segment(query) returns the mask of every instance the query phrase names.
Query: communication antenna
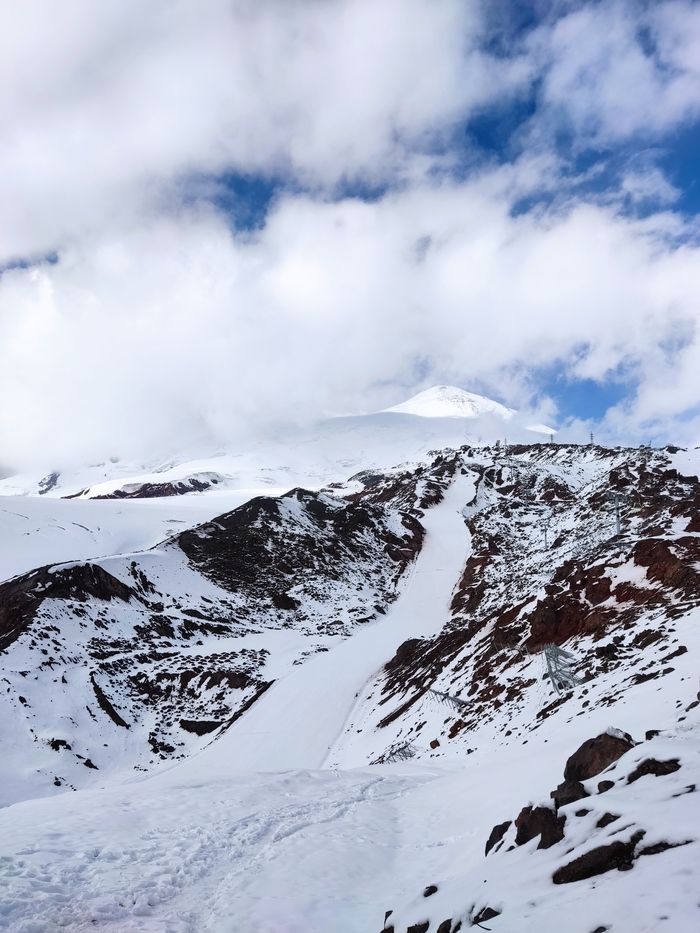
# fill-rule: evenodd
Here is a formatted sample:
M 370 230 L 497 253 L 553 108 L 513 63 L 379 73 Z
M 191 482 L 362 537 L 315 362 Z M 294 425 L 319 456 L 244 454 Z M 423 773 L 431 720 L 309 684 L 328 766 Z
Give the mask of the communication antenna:
M 594 436 L 592 430 L 590 433 L 590 446 L 593 446 L 594 444 Z
M 572 670 L 572 664 L 575 659 L 572 654 L 551 643 L 544 646 L 543 653 L 547 670 L 544 677 L 549 679 L 558 695 L 577 686 L 580 682 Z
M 554 440 L 554 436 L 551 432 L 550 434 L 549 437 L 549 443 L 552 444 L 553 444 Z

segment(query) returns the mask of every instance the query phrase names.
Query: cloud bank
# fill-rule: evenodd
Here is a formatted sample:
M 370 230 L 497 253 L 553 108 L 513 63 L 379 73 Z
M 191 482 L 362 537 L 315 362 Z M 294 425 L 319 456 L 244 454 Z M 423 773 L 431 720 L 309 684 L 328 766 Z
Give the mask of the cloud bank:
M 698 120 L 700 96 L 700 14 L 693 3 L 564 3 L 526 29 L 495 15 L 499 5 L 439 0 L 243 0 L 65 3 L 59 16 L 53 4 L 32 0 L 4 16 L 0 37 L 2 66 L 0 216 L 0 460 L 15 463 L 171 452 L 202 435 L 230 445 L 270 422 L 386 407 L 435 382 L 493 392 L 507 404 L 558 417 L 539 375 L 556 363 L 569 379 L 622 380 L 631 388 L 597 430 L 610 440 L 697 440 L 700 277 L 696 217 L 683 210 L 678 189 L 653 160 L 672 134 Z M 236 211 L 218 198 L 233 174 L 261 180 L 273 196 L 263 223 L 253 230 L 236 227 Z M 470 128 L 506 110 L 518 124 L 500 147 L 487 149 Z M 582 152 L 604 153 L 584 164 Z M 571 437 L 589 426 L 572 422 Z

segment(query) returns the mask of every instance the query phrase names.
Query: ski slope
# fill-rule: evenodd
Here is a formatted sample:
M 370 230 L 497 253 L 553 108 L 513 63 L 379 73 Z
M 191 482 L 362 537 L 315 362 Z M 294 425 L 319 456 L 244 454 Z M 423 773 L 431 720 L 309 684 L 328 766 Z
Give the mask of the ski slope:
M 246 715 L 230 728 L 222 738 L 199 755 L 180 766 L 185 769 L 199 770 L 205 765 L 209 772 L 228 773 L 232 771 L 277 771 L 321 768 L 329 757 L 336 739 L 343 733 L 358 695 L 365 685 L 406 639 L 436 634 L 446 622 L 452 592 L 468 555 L 470 537 L 460 511 L 474 496 L 474 481 L 471 475 L 458 475 L 448 489 L 442 502 L 426 513 L 423 522 L 427 532 L 423 547 L 404 591 L 382 621 L 366 627 L 330 651 L 315 656 L 268 690 Z

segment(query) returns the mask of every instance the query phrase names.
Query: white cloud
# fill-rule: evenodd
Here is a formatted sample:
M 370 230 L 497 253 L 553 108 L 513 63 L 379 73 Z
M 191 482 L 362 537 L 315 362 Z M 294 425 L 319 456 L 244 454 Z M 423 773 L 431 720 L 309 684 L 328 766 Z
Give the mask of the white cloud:
M 378 409 L 433 381 L 491 387 L 517 406 L 532 389 L 527 370 L 563 358 L 580 377 L 601 378 L 623 364 L 641 381 L 637 406 L 610 416 L 629 438 L 640 426 L 695 405 L 698 247 L 678 244 L 689 231 L 670 210 L 639 221 L 619 215 L 614 197 L 591 205 L 574 199 L 562 180 L 564 167 L 550 149 L 534 144 L 514 165 L 475 167 L 466 181 L 435 182 L 430 170 L 451 164 L 450 146 L 432 156 L 427 141 L 448 140 L 478 108 L 523 90 L 534 75 L 545 74 L 544 108 L 534 119 L 546 128 L 560 109 L 582 134 L 601 139 L 674 125 L 695 111 L 697 10 L 684 3 L 663 3 L 634 14 L 632 6 L 613 2 L 589 5 L 541 28 L 524 53 L 497 59 L 480 49 L 481 7 L 453 0 L 209 0 L 205 5 L 179 0 L 66 1 L 59 17 L 49 0 L 29 0 L 0 15 L 0 117 L 4 130 L 0 148 L 0 259 L 57 250 L 59 262 L 5 272 L 0 279 L 0 437 L 4 459 L 82 458 L 169 450 L 202 433 L 230 440 L 266 418 L 309 417 L 331 410 Z M 225 218 L 205 203 L 184 206 L 188 180 L 225 171 L 287 173 L 308 193 L 283 195 L 257 234 L 232 235 Z M 652 165 L 628 172 L 615 196 L 673 204 L 674 189 Z M 394 183 L 376 203 L 331 199 L 338 183 L 354 177 L 371 184 Z M 557 208 L 512 217 L 514 203 L 545 191 L 558 193 Z M 644 23 L 657 46 L 647 55 L 636 36 Z
M 0 393 L 19 402 L 0 411 L 3 446 L 26 458 L 45 448 L 64 456 L 160 449 L 205 430 L 229 440 L 263 418 L 311 417 L 329 410 L 370 409 L 398 399 L 371 387 L 386 379 L 409 385 L 416 358 L 432 360 L 431 379 L 467 384 L 475 379 L 496 387 L 515 360 L 541 366 L 587 344 L 588 352 L 575 368 L 580 377 L 602 378 L 622 361 L 635 366 L 644 387 L 663 377 L 673 388 L 675 407 L 694 404 L 691 355 L 700 300 L 697 247 L 666 248 L 666 226 L 620 218 L 613 209 L 580 204 L 559 215 L 510 217 L 508 192 L 514 187 L 513 170 L 502 170 L 463 185 L 422 186 L 369 204 L 354 200 L 325 204 L 302 195 L 284 199 L 257 238 L 236 239 L 214 212 L 202 211 L 106 234 L 64 252 L 58 264 L 6 273 L 0 288 Z M 660 401 L 642 392 L 637 422 L 658 414 Z M 511 378 L 509 402 L 519 404 L 528 384 Z M 421 261 L 416 258 L 416 243 L 431 241 Z
M 481 26 L 478 7 L 455 0 L 212 0 L 200 4 L 185 0 L 106 0 L 98 5 L 85 0 L 69 0 L 59 9 L 48 0 L 29 0 L 0 13 L 0 57 L 5 75 L 1 97 L 0 258 L 52 249 L 70 234 L 80 235 L 114 217 L 139 211 L 179 176 L 235 169 L 242 172 L 287 172 L 311 186 L 331 186 L 345 177 L 363 176 L 374 182 L 411 172 L 412 154 L 421 141 L 438 135 L 479 106 L 516 86 L 524 76 L 522 62 L 498 62 L 477 50 Z
M 647 5 L 628 0 L 604 0 L 599 3 L 588 3 L 563 16 L 552 25 L 542 26 L 531 39 L 531 48 L 544 75 L 543 101 L 550 108 L 548 120 L 567 121 L 580 141 L 606 145 L 637 134 L 655 136 L 700 113 L 700 7 L 690 0 L 674 0 Z

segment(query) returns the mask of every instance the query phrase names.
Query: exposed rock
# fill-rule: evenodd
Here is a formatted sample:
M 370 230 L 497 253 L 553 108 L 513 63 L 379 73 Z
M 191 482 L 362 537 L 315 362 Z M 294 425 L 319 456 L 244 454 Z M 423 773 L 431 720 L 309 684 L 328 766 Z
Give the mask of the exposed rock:
M 662 841 L 640 849 L 637 854 L 638 856 L 658 854 L 673 848 L 680 847 L 690 844 L 691 840 L 686 840 L 686 841 L 675 843 L 671 843 L 666 841 Z
M 112 720 L 115 724 L 126 729 L 130 729 L 130 725 L 122 718 L 104 693 L 95 679 L 94 671 L 90 675 L 90 680 L 99 706 Z
M 406 933 L 424 933 L 428 930 L 430 925 L 430 921 L 426 919 L 426 921 L 411 925 L 412 926 L 408 927 Z
M 515 820 L 516 831 L 516 845 L 522 845 L 539 835 L 541 836 L 537 849 L 546 849 L 558 842 L 564 837 L 564 827 L 566 820 L 566 816 L 557 816 L 556 812 L 548 808 L 527 806 L 523 809 Z
M 427 898 L 434 894 L 438 891 L 438 887 L 434 884 L 426 887 L 423 893 L 423 897 Z
M 501 911 L 489 906 L 486 906 L 474 916 L 472 918 L 472 923 L 476 925 L 492 919 L 500 915 Z
M 24 632 L 31 623 L 44 600 L 55 599 L 85 601 L 90 597 L 107 601 L 116 598 L 126 602 L 139 595 L 134 590 L 124 584 L 97 564 L 87 563 L 61 567 L 47 566 L 20 577 L 15 578 L 0 585 L 0 650 L 7 648 Z
M 493 827 L 485 847 L 485 855 L 487 855 L 503 838 L 506 832 L 513 822 L 509 820 Z
M 585 798 L 590 796 L 580 781 L 568 779 L 562 782 L 557 787 L 550 795 L 554 801 L 555 807 L 557 809 L 568 804 Z
M 612 735 L 608 733 L 604 733 L 586 741 L 568 758 L 564 772 L 565 780 L 584 781 L 602 772 L 633 747 L 634 743 L 618 735 Z
M 39 481 L 38 488 L 39 495 L 44 495 L 51 490 L 57 485 L 60 474 L 57 472 L 52 472 Z
M 597 783 L 598 794 L 604 793 L 611 789 L 615 786 L 615 782 L 611 780 L 604 780 Z
M 596 823 L 596 828 L 603 828 L 620 818 L 619 815 L 606 812 Z
M 564 884 L 586 879 L 615 869 L 622 870 L 627 870 L 632 867 L 635 847 L 644 835 L 644 831 L 640 830 L 634 834 L 629 842 L 616 841 L 608 845 L 597 847 L 582 855 L 555 871 L 552 879 L 555 884 Z
M 198 479 L 194 476 L 182 481 L 159 483 L 153 483 L 147 482 L 130 484 L 122 488 L 116 489 L 112 493 L 93 496 L 92 498 L 103 500 L 114 499 L 161 498 L 182 495 L 193 492 L 201 492 L 211 487 L 211 482 Z
M 661 776 L 673 773 L 681 768 L 678 758 L 665 761 L 659 761 L 653 758 L 649 758 L 642 761 L 628 776 L 627 782 L 631 784 L 643 776 L 648 775 Z
M 212 732 L 221 727 L 223 723 L 219 721 L 196 721 L 184 719 L 180 719 L 179 722 L 181 728 L 188 732 L 201 736 Z

